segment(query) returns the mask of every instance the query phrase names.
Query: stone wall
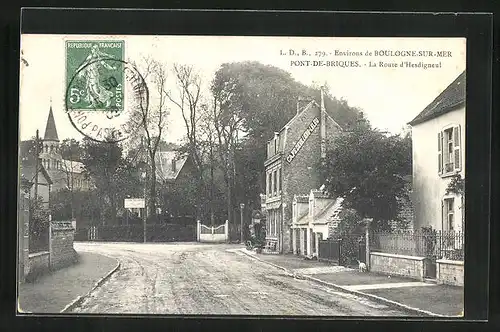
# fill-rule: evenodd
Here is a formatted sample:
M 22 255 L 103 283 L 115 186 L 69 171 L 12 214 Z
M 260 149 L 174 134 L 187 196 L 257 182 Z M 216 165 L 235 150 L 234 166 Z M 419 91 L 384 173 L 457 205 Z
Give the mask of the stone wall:
M 464 261 L 441 260 L 437 260 L 436 262 L 437 268 L 436 266 L 437 278 L 438 282 L 445 284 L 459 286 L 464 286 Z
M 398 276 L 408 277 L 422 280 L 424 279 L 425 257 L 409 256 L 375 252 L 371 252 L 370 255 L 370 271 L 372 272 Z
M 50 268 L 55 269 L 63 267 L 71 264 L 75 262 L 76 257 L 76 253 L 73 246 L 74 236 L 74 229 L 72 225 L 71 221 L 59 221 L 55 222 L 51 222 L 51 230 L 50 247 L 51 251 L 50 262 Z
M 43 274 L 48 272 L 50 267 L 49 268 L 50 253 L 46 251 L 44 252 L 40 252 L 29 254 L 28 262 L 29 266 L 29 271 L 25 279 L 29 281 L 35 279 L 39 276 Z

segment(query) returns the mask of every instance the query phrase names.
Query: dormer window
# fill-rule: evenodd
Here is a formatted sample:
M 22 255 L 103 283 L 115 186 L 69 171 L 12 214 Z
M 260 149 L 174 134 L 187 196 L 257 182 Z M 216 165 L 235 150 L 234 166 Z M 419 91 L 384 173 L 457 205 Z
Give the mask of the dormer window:
M 176 160 L 174 159 L 172 159 L 172 172 L 174 172 L 175 174 L 176 170 Z

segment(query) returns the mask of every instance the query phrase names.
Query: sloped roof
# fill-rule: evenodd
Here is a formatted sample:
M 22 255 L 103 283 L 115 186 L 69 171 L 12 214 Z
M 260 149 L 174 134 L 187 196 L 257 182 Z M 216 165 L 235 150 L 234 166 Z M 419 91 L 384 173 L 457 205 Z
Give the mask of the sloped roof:
M 315 100 L 311 100 L 311 101 L 295 114 L 279 131 L 279 133 L 280 133 L 285 130 L 285 128 L 289 127 L 302 113 L 306 111 L 313 106 L 315 106 L 321 110 L 321 108 Z M 333 122 L 334 125 L 341 129 L 343 128 L 333 119 L 333 118 L 328 112 L 324 111 L 326 115 L 326 118 Z
M 408 124 L 415 125 L 426 121 L 446 113 L 455 109 L 459 106 L 465 103 L 466 91 L 466 74 L 465 70 L 443 91 L 420 113 Z
M 297 222 L 294 224 L 298 225 L 302 225 L 309 224 L 309 223 L 311 219 L 309 216 L 309 215 L 308 211 L 304 211 L 297 219 Z
M 59 141 L 56 127 L 52 109 L 52 106 L 50 106 L 49 114 L 48 117 L 44 136 L 44 140 L 49 141 Z
M 73 161 L 64 159 L 61 161 L 63 165 L 63 170 L 68 171 L 74 173 L 83 173 L 83 172 L 85 169 L 85 167 L 83 163 L 77 161 Z
M 342 198 L 337 198 L 336 200 L 332 200 L 326 207 L 318 212 L 314 217 L 313 223 L 326 223 L 337 220 L 338 214 L 342 208 L 342 204 L 343 200 Z
M 309 201 L 309 197 L 306 195 L 296 195 L 295 194 L 294 199 L 297 203 L 308 203 Z
M 187 156 L 183 156 L 179 157 L 177 151 L 172 150 L 170 151 L 162 151 L 157 153 L 156 158 L 157 163 L 156 168 L 157 178 L 162 181 L 173 180 L 177 179 L 180 172 L 184 166 L 187 160 Z M 175 171 L 173 171 L 172 164 L 175 159 Z
M 327 194 L 320 190 L 312 190 L 312 192 L 315 198 L 333 198 L 331 197 Z
M 30 182 L 34 182 L 36 174 L 36 169 L 35 165 L 30 165 L 25 163 L 21 163 L 20 172 L 21 177 L 26 179 L 30 181 Z M 40 162 L 38 166 L 40 171 L 47 181 L 48 185 L 53 183 L 51 177 L 41 163 Z

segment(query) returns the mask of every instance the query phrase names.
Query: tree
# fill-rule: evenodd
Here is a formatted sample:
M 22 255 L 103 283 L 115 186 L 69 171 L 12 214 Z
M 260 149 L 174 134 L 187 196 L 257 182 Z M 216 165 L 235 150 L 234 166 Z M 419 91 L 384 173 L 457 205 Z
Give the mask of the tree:
M 135 136 L 140 138 L 140 148 L 146 151 L 148 155 L 142 155 L 140 158 L 144 166 L 147 165 L 146 172 L 146 180 L 149 184 L 147 201 L 148 205 L 148 216 L 154 219 L 156 215 L 157 196 L 156 161 L 156 157 L 160 144 L 167 129 L 167 121 L 168 113 L 166 84 L 167 86 L 167 71 L 166 64 L 148 57 L 145 57 L 139 66 L 141 69 L 142 76 L 149 87 L 149 101 L 146 103 L 139 103 L 140 107 L 138 117 L 141 120 L 143 132 L 137 132 Z M 138 141 L 133 138 L 130 142 Z
M 264 163 L 267 157 L 265 148 L 268 140 L 272 138 L 275 132 L 280 130 L 297 112 L 297 101 L 299 97 L 308 97 L 320 102 L 320 86 L 309 87 L 294 80 L 291 74 L 281 69 L 256 62 L 223 63 L 216 73 L 211 88 L 214 104 L 219 106 L 215 110 L 214 121 L 224 124 L 223 119 L 229 126 L 231 118 L 237 126 L 235 130 L 239 137 L 234 146 L 235 155 L 234 169 L 242 168 L 238 177 L 232 177 L 238 182 L 236 186 L 244 190 L 244 196 L 257 206 L 260 202 L 259 193 L 263 191 L 265 180 L 263 176 L 264 172 Z M 345 100 L 336 100 L 326 88 L 325 103 L 327 111 L 341 126 L 346 127 L 355 124 L 359 110 L 348 105 Z M 228 171 L 232 168 L 230 155 L 221 157 Z M 227 147 L 231 142 L 222 142 L 218 144 L 224 148 L 221 150 L 228 153 L 232 150 Z M 244 166 L 250 159 L 254 167 L 250 173 Z M 217 136 L 231 137 L 230 133 L 221 133 Z M 218 124 L 218 128 L 224 127 Z
M 43 207 L 43 198 L 40 196 L 36 197 L 32 197 L 29 202 L 30 224 L 30 231 L 32 235 L 36 236 L 46 227 L 49 222 L 49 211 Z
M 169 99 L 178 109 L 181 113 L 186 131 L 187 144 L 185 145 L 185 149 L 194 163 L 196 173 L 198 190 L 205 193 L 205 185 L 203 173 L 204 167 L 203 149 L 201 145 L 203 138 L 201 137 L 202 131 L 200 130 L 201 118 L 206 115 L 206 105 L 202 104 L 201 87 L 201 78 L 193 66 L 174 64 L 172 69 L 175 79 L 176 92 L 170 91 L 166 94 Z M 198 210 L 197 217 L 204 210 L 203 205 L 202 197 L 198 197 L 196 205 Z
M 139 175 L 129 162 L 122 157 L 122 148 L 119 142 L 96 142 L 84 137 L 83 144 L 83 150 L 82 161 L 85 166 L 85 173 L 92 178 L 97 190 L 103 201 L 106 208 L 101 217 L 104 224 L 105 218 L 109 218 L 112 224 L 116 224 L 116 217 L 118 208 L 122 206 L 123 200 L 127 194 L 133 195 L 137 195 L 140 190 L 140 182 Z
M 360 121 L 350 130 L 346 131 L 328 147 L 326 157 L 319 166 L 324 180 L 326 191 L 332 195 L 344 197 L 343 207 L 355 209 L 361 218 L 373 218 L 372 229 L 383 229 L 388 227 L 388 221 L 397 219 L 401 206 L 401 198 L 407 196 L 406 186 L 408 177 L 411 173 L 411 146 L 408 141 L 397 135 L 388 135 L 372 128 L 367 121 Z
M 465 207 L 464 203 L 465 189 L 465 178 L 462 178 L 461 174 L 458 173 L 453 176 L 446 189 L 446 194 L 453 194 L 460 197 L 461 203 L 460 210 L 461 208 L 462 221 L 461 219 L 462 225 L 462 231 L 466 230 L 465 229 Z
M 80 142 L 72 138 L 70 139 L 64 139 L 61 143 L 59 148 L 62 159 L 63 159 L 80 162 L 81 161 L 82 149 L 80 145 Z
M 21 140 L 20 147 L 20 155 L 21 161 L 23 165 L 32 166 L 34 166 L 36 162 L 36 137 L 32 137 L 30 140 L 22 141 Z M 38 141 L 38 149 L 39 153 L 43 151 L 43 142 L 40 138 Z

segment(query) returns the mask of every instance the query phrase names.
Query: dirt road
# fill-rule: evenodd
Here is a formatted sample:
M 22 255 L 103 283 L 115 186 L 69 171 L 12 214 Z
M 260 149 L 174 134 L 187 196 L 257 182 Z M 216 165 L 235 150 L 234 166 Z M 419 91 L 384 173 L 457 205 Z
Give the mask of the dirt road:
M 101 253 L 121 260 L 121 268 L 77 308 L 72 312 L 89 313 L 169 314 L 232 315 L 289 315 L 340 316 L 404 316 L 406 313 L 363 298 L 333 290 L 306 280 L 297 279 L 281 270 L 254 260 L 245 255 L 234 250 L 238 246 L 221 244 L 216 245 L 193 243 L 152 244 L 96 243 L 75 243 L 75 249 L 80 252 L 87 251 Z

